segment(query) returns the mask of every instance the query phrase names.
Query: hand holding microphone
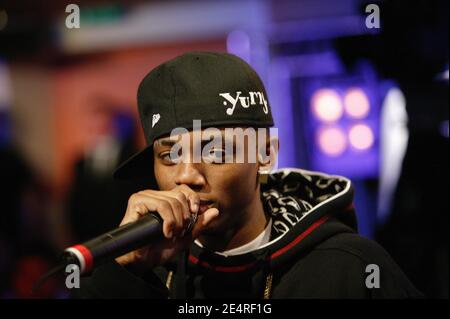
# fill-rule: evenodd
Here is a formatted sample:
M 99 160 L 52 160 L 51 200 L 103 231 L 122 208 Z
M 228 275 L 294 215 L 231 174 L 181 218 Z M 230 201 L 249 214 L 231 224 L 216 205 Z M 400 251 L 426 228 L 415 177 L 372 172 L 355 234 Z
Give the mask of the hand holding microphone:
M 179 252 L 187 248 L 200 234 L 219 213 L 213 203 L 200 198 L 198 194 L 186 185 L 180 185 L 169 191 L 144 190 L 134 194 L 130 197 L 125 215 L 119 227 L 84 243 L 67 248 L 63 257 L 63 264 L 76 264 L 80 267 L 81 273 L 87 273 L 97 266 L 106 261 L 114 259 L 123 266 L 131 264 L 145 268 L 153 267 L 167 262 Z
M 219 214 L 218 208 L 213 207 L 205 208 L 201 203 L 199 195 L 186 185 L 180 185 L 170 191 L 163 191 L 147 190 L 136 193 L 130 197 L 125 215 L 120 225 L 136 222 L 148 214 L 154 212 L 158 213 L 162 220 L 163 226 L 162 228 L 165 240 L 154 243 L 116 258 L 116 261 L 123 266 L 131 264 L 139 264 L 147 267 L 151 267 L 162 264 L 168 261 L 180 251 L 187 248 L 201 233 Z M 191 230 L 189 230 L 193 214 L 197 216 L 196 221 Z
M 62 270 L 69 264 L 79 265 L 81 273 L 87 273 L 104 262 L 115 258 L 118 263 L 124 266 L 129 265 L 135 265 L 144 268 L 150 268 L 167 262 L 179 252 L 187 248 L 219 214 L 218 210 L 211 201 L 200 200 L 200 196 L 186 185 L 180 185 L 170 191 L 145 190 L 134 194 L 130 197 L 125 215 L 119 227 L 82 244 L 69 247 L 65 250 L 59 265 L 40 278 L 35 284 L 32 290 L 36 292 L 49 277 Z

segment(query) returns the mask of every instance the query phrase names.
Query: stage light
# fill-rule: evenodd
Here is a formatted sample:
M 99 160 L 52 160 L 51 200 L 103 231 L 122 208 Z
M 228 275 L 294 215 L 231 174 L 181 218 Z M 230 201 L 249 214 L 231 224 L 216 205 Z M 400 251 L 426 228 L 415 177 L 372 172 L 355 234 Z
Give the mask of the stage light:
M 365 124 L 357 124 L 352 127 L 349 131 L 349 139 L 350 143 L 355 149 L 360 150 L 366 150 L 370 148 L 374 143 L 374 136 L 373 132 L 371 128 Z
M 342 117 L 343 111 L 343 107 L 341 99 L 339 95 L 335 90 L 329 89 L 321 89 L 316 91 L 312 97 L 311 102 L 312 107 L 314 115 L 320 120 L 326 122 L 333 122 L 338 120 Z
M 247 62 L 250 63 L 250 51 L 251 47 L 250 42 L 250 38 L 248 34 L 242 31 L 238 30 L 234 30 L 228 34 L 226 42 L 228 52 L 236 55 L 240 57 Z
M 365 118 L 368 114 L 370 110 L 370 104 L 369 100 L 367 96 L 363 90 L 359 88 L 350 88 L 347 92 L 344 98 L 344 102 L 345 110 L 349 116 L 359 119 Z
M 347 142 L 346 137 L 342 129 L 332 126 L 334 127 L 327 127 L 319 129 L 318 134 L 318 143 L 320 148 L 322 152 L 330 156 L 339 156 L 344 152 L 347 147 Z

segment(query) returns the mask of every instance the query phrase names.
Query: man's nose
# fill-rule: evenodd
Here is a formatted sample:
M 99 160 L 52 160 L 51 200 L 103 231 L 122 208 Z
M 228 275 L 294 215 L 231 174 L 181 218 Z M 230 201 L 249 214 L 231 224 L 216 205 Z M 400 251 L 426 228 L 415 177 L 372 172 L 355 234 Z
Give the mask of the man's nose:
M 199 190 L 205 186 L 206 181 L 199 167 L 197 167 L 201 164 L 191 163 L 181 163 L 177 165 L 178 170 L 175 182 L 178 185 L 185 184 L 194 190 Z

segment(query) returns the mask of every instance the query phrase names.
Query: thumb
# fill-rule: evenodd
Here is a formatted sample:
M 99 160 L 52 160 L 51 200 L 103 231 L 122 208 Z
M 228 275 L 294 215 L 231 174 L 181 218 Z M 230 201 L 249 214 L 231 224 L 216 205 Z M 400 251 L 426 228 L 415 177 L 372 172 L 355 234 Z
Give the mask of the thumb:
M 201 233 L 204 229 L 206 229 L 209 224 L 219 216 L 219 210 L 216 208 L 211 208 L 207 210 L 203 213 L 204 214 L 199 215 L 197 222 L 196 222 L 192 231 L 192 235 L 193 239 L 197 238 Z

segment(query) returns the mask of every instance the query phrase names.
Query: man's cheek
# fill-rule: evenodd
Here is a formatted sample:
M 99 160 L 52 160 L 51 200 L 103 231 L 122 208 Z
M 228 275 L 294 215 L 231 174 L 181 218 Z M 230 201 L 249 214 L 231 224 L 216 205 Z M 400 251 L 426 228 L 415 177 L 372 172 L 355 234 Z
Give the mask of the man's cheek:
M 176 185 L 175 183 L 171 183 L 171 179 L 169 174 L 160 173 L 156 173 L 155 175 L 159 189 L 163 191 L 165 190 L 169 190 L 173 189 Z
M 226 202 L 230 204 L 227 206 L 234 207 L 241 207 L 247 203 L 251 197 L 251 194 L 248 186 L 243 183 L 240 185 L 234 185 L 234 187 L 232 187 L 226 192 L 226 196 L 223 196 L 226 198 Z

